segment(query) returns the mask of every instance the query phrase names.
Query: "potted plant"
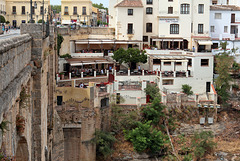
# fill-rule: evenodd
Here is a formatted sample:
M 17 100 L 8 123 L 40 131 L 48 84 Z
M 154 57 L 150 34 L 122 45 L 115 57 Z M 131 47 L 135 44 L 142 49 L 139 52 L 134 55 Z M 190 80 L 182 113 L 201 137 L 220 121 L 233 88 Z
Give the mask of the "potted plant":
M 64 73 L 59 73 L 61 80 L 65 79 L 64 78 Z
M 19 115 L 19 113 L 16 117 L 16 126 L 17 132 L 20 136 L 24 133 L 25 127 L 25 118 L 22 116 Z

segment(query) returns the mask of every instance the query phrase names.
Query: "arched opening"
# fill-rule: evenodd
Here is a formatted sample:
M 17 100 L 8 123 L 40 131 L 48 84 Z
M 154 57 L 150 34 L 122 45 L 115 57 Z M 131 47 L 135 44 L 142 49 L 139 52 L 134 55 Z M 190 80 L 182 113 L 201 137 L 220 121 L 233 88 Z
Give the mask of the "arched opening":
M 28 161 L 29 157 L 28 148 L 27 142 L 25 138 L 26 137 L 21 137 L 21 138 L 18 143 L 16 155 L 16 161 Z

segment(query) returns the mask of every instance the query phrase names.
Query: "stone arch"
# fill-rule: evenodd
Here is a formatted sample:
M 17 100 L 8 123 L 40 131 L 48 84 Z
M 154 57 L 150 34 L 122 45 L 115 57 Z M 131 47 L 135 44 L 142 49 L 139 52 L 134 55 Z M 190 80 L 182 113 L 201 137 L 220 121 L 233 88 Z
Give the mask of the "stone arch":
M 18 143 L 16 154 L 16 161 L 28 161 L 29 159 L 29 155 L 27 142 L 25 138 L 26 137 L 21 137 Z

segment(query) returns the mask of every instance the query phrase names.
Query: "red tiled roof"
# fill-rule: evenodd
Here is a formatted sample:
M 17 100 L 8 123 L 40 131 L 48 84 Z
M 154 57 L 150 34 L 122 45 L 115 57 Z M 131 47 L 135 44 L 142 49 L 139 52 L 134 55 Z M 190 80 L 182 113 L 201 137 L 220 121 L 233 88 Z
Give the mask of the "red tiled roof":
M 140 0 L 124 0 L 122 1 L 115 6 L 116 7 L 143 7 L 142 1 Z

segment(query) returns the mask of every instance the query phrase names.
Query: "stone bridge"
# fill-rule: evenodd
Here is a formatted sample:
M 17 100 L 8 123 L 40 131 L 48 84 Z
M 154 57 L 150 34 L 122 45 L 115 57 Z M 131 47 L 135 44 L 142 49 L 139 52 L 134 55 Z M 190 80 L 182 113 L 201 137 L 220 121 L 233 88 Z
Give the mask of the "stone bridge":
M 4 151 L 5 155 L 9 156 L 18 161 L 28 161 L 39 160 L 43 161 L 48 160 L 63 160 L 63 133 L 57 112 L 54 110 L 55 104 L 54 98 L 56 66 L 55 64 L 57 57 L 55 43 L 56 34 L 54 26 L 50 26 L 50 35 L 46 37 L 46 25 L 44 28 L 39 24 L 22 24 L 21 29 L 21 35 L 13 37 L 8 39 L 0 40 L 0 123 L 1 121 L 0 127 L 4 129 L 4 133 L 0 129 L 0 148 Z

